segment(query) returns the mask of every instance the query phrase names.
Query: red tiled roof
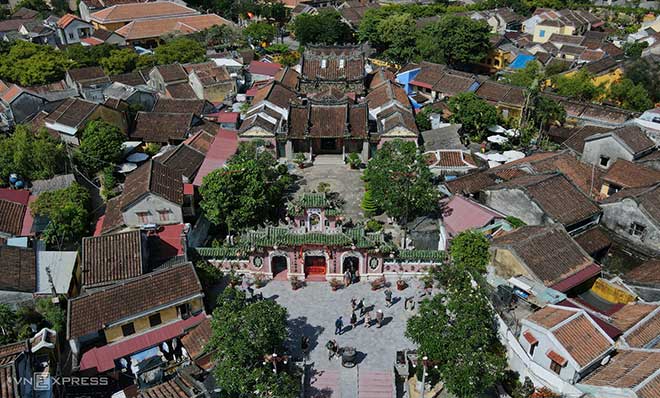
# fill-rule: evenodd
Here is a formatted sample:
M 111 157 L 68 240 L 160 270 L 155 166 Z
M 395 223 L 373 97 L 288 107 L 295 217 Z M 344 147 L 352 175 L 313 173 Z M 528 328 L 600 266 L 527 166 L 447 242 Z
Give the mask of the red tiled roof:
M 61 17 L 56 23 L 59 28 L 65 28 L 71 23 L 77 20 L 79 20 L 79 18 L 72 14 L 68 13 Z
M 592 263 L 586 267 L 580 270 L 574 274 L 551 286 L 551 288 L 561 292 L 565 292 L 578 285 L 588 280 L 601 273 L 601 268 L 598 264 Z
M 24 217 L 26 213 L 27 206 L 11 201 L 0 199 L 0 231 L 15 236 L 21 235 Z
M 660 309 L 655 309 L 653 313 L 631 328 L 624 336 L 626 342 L 630 347 L 639 348 L 660 349 Z
M 359 47 L 353 46 L 345 46 L 311 47 L 306 48 L 301 61 L 301 75 L 302 79 L 310 81 L 322 80 L 331 81 L 352 81 L 364 79 L 366 75 L 364 68 L 365 62 L 364 54 Z
M 150 160 L 131 173 L 126 179 L 125 184 L 125 189 L 122 195 L 121 209 L 124 209 L 133 204 L 146 193 L 153 193 L 175 204 L 183 204 L 183 187 L 182 176 L 170 168 L 156 161 Z
M 645 262 L 637 267 L 636 267 L 622 276 L 625 281 L 632 282 L 648 284 L 660 284 L 660 259 L 656 258 Z
M 576 281 L 583 280 L 597 272 L 596 267 L 592 260 L 568 234 L 561 225 L 556 224 L 552 226 L 525 226 L 495 238 L 492 243 L 494 248 L 505 248 L 512 251 L 533 274 L 542 281 L 546 286 L 555 288 L 573 287 Z
M 653 311 L 658 308 L 658 304 L 650 304 L 638 302 L 633 302 L 626 305 L 610 316 L 614 325 L 624 332 L 628 330 L 639 322 Z
M 527 331 L 523 333 L 523 335 L 526 341 L 531 345 L 537 344 L 538 342 L 538 340 L 531 332 Z
M 157 346 L 162 342 L 167 341 L 184 334 L 187 329 L 205 320 L 207 315 L 202 313 L 184 320 L 180 320 L 141 335 L 123 340 L 117 343 L 94 348 L 84 353 L 81 359 L 80 366 L 80 371 L 94 369 L 99 373 L 105 372 L 115 368 L 115 360 L 149 348 Z
M 82 259 L 81 263 L 82 285 L 87 286 L 106 285 L 114 282 L 139 276 L 145 272 L 143 261 L 144 257 L 141 231 L 137 230 L 121 233 L 83 238 L 82 245 Z
M 9 246 L 0 246 L 0 264 L 2 264 L 2 271 L 0 274 L 0 290 L 24 292 L 32 293 L 36 291 L 36 258 L 35 249 Z
M 658 369 L 658 365 L 660 362 L 660 351 L 654 350 L 638 350 L 618 349 L 617 352 L 606 365 L 597 368 L 583 379 L 579 383 L 595 386 L 602 386 L 622 389 L 627 388 L 633 389 L 645 382 L 658 384 L 656 383 L 660 380 L 660 376 L 652 376 Z M 655 398 L 659 395 L 647 395 L 642 398 Z
M 526 318 L 528 320 L 541 326 L 547 329 L 551 329 L 572 316 L 577 312 L 567 309 L 563 309 L 552 306 L 546 306 L 535 312 Z
M 236 151 L 238 147 L 238 136 L 235 130 L 220 129 L 216 135 L 207 153 L 205 158 L 196 175 L 193 184 L 197 186 L 201 186 L 204 177 L 214 170 L 223 167 L 226 162 Z
M 561 366 L 564 366 L 567 362 L 567 360 L 563 357 L 554 351 L 552 350 L 551 350 L 545 355 L 553 361 L 557 363 Z
M 166 34 L 175 33 L 192 33 L 201 31 L 209 28 L 213 26 L 234 25 L 233 23 L 215 14 L 206 14 L 204 15 L 196 15 L 168 18 L 161 18 L 154 20 L 145 19 L 139 20 L 135 20 L 120 28 L 115 32 L 123 37 L 127 40 L 137 40 L 160 37 Z
M 114 5 L 105 9 L 95 12 L 91 14 L 91 19 L 102 24 L 131 21 L 135 20 L 159 18 L 199 14 L 199 12 L 191 8 L 169 1 L 157 1 L 153 2 L 146 2 L 123 4 Z
M 259 61 L 251 61 L 247 69 L 251 74 L 255 74 L 271 76 L 275 76 L 282 68 L 281 64 L 274 63 L 270 63 Z
M 607 171 L 603 178 L 603 180 L 614 184 L 623 188 L 632 188 L 649 186 L 660 182 L 660 171 L 636 164 L 624 159 L 617 159 L 611 167 Z
M 188 263 L 152 272 L 136 278 L 108 286 L 100 290 L 84 294 L 69 301 L 67 332 L 69 339 L 75 339 L 104 329 L 107 325 L 132 316 L 149 311 L 157 307 L 170 305 L 176 301 L 190 298 L 202 294 L 202 289 L 192 264 Z

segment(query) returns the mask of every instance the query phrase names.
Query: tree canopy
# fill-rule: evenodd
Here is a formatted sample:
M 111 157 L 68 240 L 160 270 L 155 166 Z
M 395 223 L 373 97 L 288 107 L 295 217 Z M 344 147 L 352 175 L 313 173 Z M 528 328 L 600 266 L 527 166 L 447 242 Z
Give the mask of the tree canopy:
M 250 42 L 254 45 L 261 45 L 261 43 L 269 43 L 273 41 L 277 34 L 277 28 L 274 26 L 266 22 L 254 22 L 249 25 L 243 30 L 243 34 L 249 42 Z
M 88 233 L 90 219 L 89 214 L 90 196 L 86 189 L 75 183 L 67 188 L 41 193 L 31 205 L 31 211 L 34 216 L 38 215 L 48 218 L 49 222 L 43 233 L 43 238 L 47 243 L 61 247 L 65 245 L 76 245 Z
M 66 316 L 62 308 L 52 303 L 51 298 L 45 297 L 36 300 L 35 305 L 22 305 L 16 310 L 5 304 L 0 304 L 0 345 L 10 344 L 20 340 L 32 337 L 33 333 L 30 325 L 33 324 L 38 328 L 48 327 L 56 331 L 58 334 L 63 332 L 66 322 Z
M 490 28 L 486 22 L 452 14 L 444 15 L 438 22 L 430 24 L 423 28 L 417 41 L 417 45 L 422 59 L 433 62 L 444 63 L 454 67 L 482 62 L 490 49 Z
M 8 52 L 0 56 L 0 79 L 10 81 L 18 84 L 22 86 L 30 86 L 51 83 L 63 79 L 67 70 L 75 65 L 75 62 L 67 58 L 64 53 L 46 45 L 40 45 L 21 40 L 12 44 Z
M 10 174 L 14 172 L 26 180 L 47 179 L 52 177 L 62 170 L 66 162 L 66 153 L 64 144 L 51 136 L 44 130 L 36 134 L 24 125 L 18 125 L 12 135 L 0 137 L 0 186 L 6 185 Z
M 100 66 L 104 69 L 107 74 L 113 75 L 130 72 L 136 68 L 137 60 L 139 56 L 133 49 L 127 48 L 119 50 L 112 50 L 106 58 L 102 58 L 98 61 Z
M 597 98 L 602 94 L 603 90 L 592 82 L 592 76 L 586 69 L 580 69 L 580 70 L 570 75 L 559 75 L 553 82 L 555 86 L 556 92 L 560 95 L 579 100 L 592 100 Z
M 647 90 L 642 83 L 635 84 L 631 79 L 625 78 L 611 85 L 609 91 L 608 98 L 616 103 L 623 108 L 634 111 L 644 111 L 653 108 L 653 102 L 651 99 Z
M 449 108 L 452 113 L 451 120 L 454 123 L 461 123 L 464 130 L 469 134 L 470 138 L 473 142 L 481 142 L 487 134 L 487 127 L 498 123 L 499 117 L 497 109 L 471 92 L 461 93 L 449 99 L 448 104 Z
M 167 42 L 158 46 L 154 51 L 154 55 L 155 59 L 158 64 L 203 62 L 206 58 L 206 49 L 200 42 L 184 36 L 174 38 Z
M 297 40 L 303 45 L 314 44 L 324 44 L 326 45 L 352 43 L 354 41 L 352 29 L 343 21 L 339 12 L 333 9 L 323 9 L 315 15 L 309 14 L 302 14 L 297 16 L 293 22 L 293 30 Z
M 254 142 L 240 144 L 237 154 L 229 160 L 226 168 L 218 169 L 205 176 L 200 191 L 202 198 L 200 205 L 208 219 L 216 225 L 226 225 L 230 231 L 236 231 L 251 227 L 256 227 L 266 220 L 272 220 L 276 218 L 277 212 L 283 202 L 284 193 L 291 183 L 291 177 L 287 172 L 276 167 L 277 162 L 271 152 L 267 149 Z
M 222 386 L 224 396 L 231 398 L 248 397 L 265 398 L 269 397 L 288 398 L 298 397 L 300 393 L 300 379 L 290 367 L 291 361 L 288 366 L 281 363 L 277 365 L 277 372 L 273 372 L 273 363 L 265 363 L 265 357 L 274 353 L 280 355 L 284 355 L 284 343 L 287 337 L 287 310 L 272 300 L 264 300 L 251 303 L 247 303 L 243 292 L 233 288 L 226 288 L 220 296 L 211 321 L 212 333 L 209 348 L 215 351 L 215 361 L 214 376 L 218 385 Z
M 486 272 L 486 266 L 490 260 L 489 247 L 489 243 L 486 237 L 481 233 L 477 231 L 466 231 L 459 234 L 451 240 L 450 254 L 454 263 L 460 266 L 465 267 L 469 270 L 482 274 Z
M 541 80 L 544 74 L 541 66 L 537 61 L 532 61 L 527 63 L 525 67 L 514 72 L 504 76 L 503 81 L 509 84 L 522 87 L 529 88 L 538 87 Z
M 371 198 L 375 203 L 378 209 L 384 210 L 389 216 L 404 224 L 418 216 L 424 215 L 436 211 L 438 204 L 439 194 L 432 182 L 432 175 L 427 165 L 417 151 L 416 143 L 400 140 L 393 140 L 385 143 L 368 163 L 364 174 L 364 178 L 368 185 Z
M 656 77 L 660 75 L 660 63 L 641 58 L 634 61 L 627 66 L 624 74 L 625 78 L 630 79 L 634 84 L 639 84 L 647 90 L 650 98 L 653 102 L 660 102 L 660 80 Z
M 395 14 L 384 19 L 379 22 L 376 29 L 380 44 L 384 48 L 383 55 L 385 58 L 400 64 L 404 64 L 413 61 L 417 57 L 416 42 L 416 25 L 415 21 L 410 14 Z
M 418 345 L 418 356 L 427 356 L 433 366 L 428 370 L 432 377 L 437 371 L 437 377 L 443 381 L 448 391 L 460 398 L 470 398 L 479 396 L 502 379 L 506 365 L 505 352 L 498 339 L 494 311 L 491 306 L 487 293 L 473 278 L 467 267 L 457 265 L 456 259 L 453 264 L 444 264 L 441 278 L 443 282 L 443 292 L 435 295 L 429 300 L 422 302 L 419 313 L 408 320 L 405 335 Z
M 102 120 L 88 122 L 83 131 L 80 145 L 75 153 L 75 160 L 89 175 L 93 175 L 109 165 L 114 165 L 118 164 L 122 156 L 122 145 L 126 138 L 119 128 Z

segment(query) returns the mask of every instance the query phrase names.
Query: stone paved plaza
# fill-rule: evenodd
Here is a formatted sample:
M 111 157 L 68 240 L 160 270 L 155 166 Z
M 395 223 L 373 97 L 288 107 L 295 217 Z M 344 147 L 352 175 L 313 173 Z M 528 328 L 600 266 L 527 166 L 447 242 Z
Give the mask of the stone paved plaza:
M 350 218 L 356 221 L 363 219 L 364 215 L 360 206 L 364 192 L 364 182 L 360 179 L 362 172 L 358 170 L 352 170 L 346 165 L 342 163 L 340 158 L 327 157 L 327 162 L 325 164 L 326 158 L 320 157 L 320 159 L 313 166 L 303 169 L 293 169 L 293 173 L 303 178 L 299 181 L 300 187 L 296 195 L 315 190 L 320 182 L 325 182 L 330 184 L 330 191 L 339 193 L 345 202 L 343 213 L 345 217 Z
M 395 304 L 389 308 L 385 307 L 384 288 L 373 292 L 369 283 L 365 281 L 333 292 L 327 282 L 310 282 L 303 288 L 293 292 L 288 281 L 272 281 L 260 290 L 265 299 L 273 299 L 288 309 L 290 338 L 287 344 L 290 352 L 296 356 L 300 355 L 300 339 L 303 334 L 310 338 L 311 350 L 308 362 L 313 373 L 331 375 L 338 379 L 343 393 L 314 394 L 309 397 L 357 397 L 357 373 L 366 374 L 382 374 L 391 377 L 396 351 L 413 348 L 414 344 L 404 336 L 406 321 L 413 313 L 404 310 L 404 297 L 413 295 L 421 285 L 415 280 L 411 280 L 408 288 L 400 292 L 392 287 Z M 376 309 L 383 309 L 385 315 L 383 327 L 379 329 L 375 324 L 370 328 L 365 328 L 363 319 L 359 318 L 358 324 L 355 330 L 349 330 L 351 310 L 350 299 L 364 297 L 367 308 L 371 307 L 373 317 Z M 336 339 L 339 346 L 354 346 L 358 352 L 358 368 L 350 370 L 342 368 L 339 359 L 328 360 L 325 344 L 329 339 Z M 334 322 L 339 316 L 343 317 L 346 331 L 342 336 L 334 336 Z

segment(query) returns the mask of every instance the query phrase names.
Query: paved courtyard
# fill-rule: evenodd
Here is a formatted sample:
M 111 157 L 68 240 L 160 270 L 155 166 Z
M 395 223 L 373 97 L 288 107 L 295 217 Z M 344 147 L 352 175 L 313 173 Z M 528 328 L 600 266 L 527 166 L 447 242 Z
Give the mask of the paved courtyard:
M 421 285 L 415 280 L 410 280 L 411 286 L 401 292 L 393 288 L 395 303 L 391 308 L 385 308 L 384 289 L 372 291 L 369 282 L 362 282 L 333 292 L 327 282 L 310 282 L 303 288 L 293 292 L 288 281 L 272 281 L 260 290 L 265 299 L 274 299 L 289 310 L 289 340 L 287 344 L 290 353 L 299 358 L 301 335 L 309 336 L 311 349 L 308 363 L 312 374 L 311 389 L 314 393 L 308 393 L 308 397 L 357 397 L 358 386 L 362 386 L 364 378 L 382 377 L 391 380 L 396 350 L 413 348 L 414 344 L 404 336 L 406 321 L 413 313 L 404 310 L 404 297 L 413 295 Z M 351 297 L 365 298 L 365 306 L 372 309 L 372 317 L 378 308 L 384 311 L 384 323 L 380 329 L 375 325 L 367 329 L 361 316 L 355 330 L 350 330 Z M 358 352 L 358 367 L 351 369 L 344 369 L 337 357 L 329 362 L 325 343 L 334 338 L 340 347 L 353 346 Z M 339 315 L 343 317 L 346 332 L 339 336 L 334 335 L 334 324 Z M 328 391 L 319 392 L 318 384 L 326 383 Z M 321 381 L 317 382 L 316 390 L 314 389 L 317 376 Z
M 323 163 L 323 157 L 318 157 L 322 159 L 318 161 L 312 166 L 304 169 L 294 169 L 293 173 L 303 177 L 298 183 L 301 186 L 296 195 L 300 195 L 305 192 L 310 192 L 317 189 L 319 182 L 325 182 L 330 184 L 330 190 L 339 193 L 345 202 L 343 213 L 345 217 L 350 218 L 356 221 L 364 219 L 364 215 L 360 206 L 364 192 L 364 182 L 360 179 L 362 172 L 358 170 L 352 170 L 346 165 L 337 161 L 336 163 L 331 156 L 327 158 L 334 161 Z

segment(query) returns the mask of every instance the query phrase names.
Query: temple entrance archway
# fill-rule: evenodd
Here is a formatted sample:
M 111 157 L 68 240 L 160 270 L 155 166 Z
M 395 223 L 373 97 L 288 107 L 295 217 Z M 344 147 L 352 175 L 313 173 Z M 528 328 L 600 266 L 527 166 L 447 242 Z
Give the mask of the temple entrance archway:
M 276 255 L 273 255 L 271 259 L 271 271 L 274 279 L 277 276 L 283 276 L 286 278 L 288 271 L 288 260 L 286 256 L 280 254 Z
M 313 255 L 305 256 L 304 266 L 305 276 L 314 275 L 325 275 L 327 270 L 327 266 L 326 257 L 321 255 L 319 256 Z
M 362 263 L 362 255 L 357 252 L 346 252 L 341 257 L 341 273 L 344 274 L 347 270 L 352 274 L 357 274 L 360 272 Z

